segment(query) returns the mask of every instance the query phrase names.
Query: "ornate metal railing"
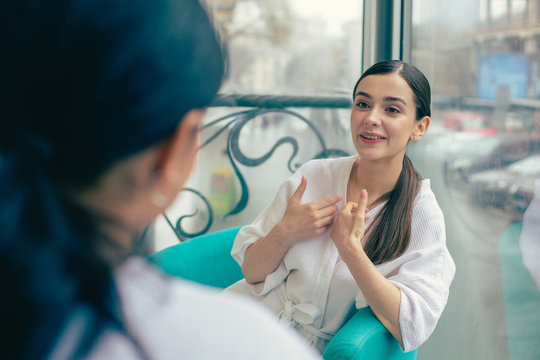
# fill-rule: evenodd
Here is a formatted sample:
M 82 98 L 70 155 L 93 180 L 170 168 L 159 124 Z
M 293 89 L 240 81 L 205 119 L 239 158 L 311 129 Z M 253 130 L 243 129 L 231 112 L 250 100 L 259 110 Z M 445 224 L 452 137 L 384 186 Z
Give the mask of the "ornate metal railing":
M 232 112 L 207 123 L 199 129 L 203 133 L 217 128 L 201 145 L 202 149 L 227 132 L 226 153 L 235 175 L 240 184 L 240 197 L 233 208 L 224 217 L 237 214 L 245 209 L 249 198 L 249 188 L 245 178 L 238 165 L 257 167 L 264 163 L 273 155 L 277 148 L 285 144 L 290 144 L 293 150 L 288 160 L 288 169 L 292 174 L 301 164 L 293 163 L 299 149 L 298 140 L 291 136 L 284 136 L 278 139 L 264 155 L 254 158 L 247 155 L 240 149 L 239 139 L 242 129 L 251 121 L 264 114 L 282 114 L 304 122 L 316 137 L 321 150 L 311 158 L 324 158 L 350 155 L 343 149 L 329 148 L 322 134 L 312 121 L 293 109 L 300 108 L 345 109 L 351 108 L 351 100 L 347 97 L 328 97 L 248 95 L 218 95 L 211 107 L 247 108 Z M 185 188 L 183 191 L 192 193 L 202 200 L 208 212 L 208 217 L 206 223 L 200 231 L 188 232 L 183 228 L 182 223 L 185 219 L 197 216 L 200 212 L 178 216 L 177 221 L 172 221 L 167 214 L 163 214 L 166 220 L 181 242 L 208 232 L 214 220 L 214 212 L 210 202 L 204 194 L 194 188 Z

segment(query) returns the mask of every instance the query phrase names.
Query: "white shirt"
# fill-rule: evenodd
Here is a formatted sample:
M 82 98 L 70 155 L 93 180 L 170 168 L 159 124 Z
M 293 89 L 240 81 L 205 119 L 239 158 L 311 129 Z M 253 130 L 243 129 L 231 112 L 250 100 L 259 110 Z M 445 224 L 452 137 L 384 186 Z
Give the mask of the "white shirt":
M 263 303 L 284 321 L 291 324 L 321 352 L 344 323 L 352 310 L 369 306 L 346 265 L 340 258 L 327 230 L 323 235 L 296 243 L 288 250 L 277 269 L 266 277 L 265 281 L 250 286 L 244 279 L 225 290 L 229 292 L 237 292 L 251 297 Z M 432 333 L 447 301 L 450 285 L 455 273 L 455 265 L 447 249 L 443 214 L 430 187 L 430 180 L 423 180 L 414 203 L 410 243 L 406 251 L 398 258 L 376 266 L 383 275 L 400 289 L 401 297 L 399 319 L 404 345 L 403 351 L 410 351 L 419 347 Z M 302 198 L 303 204 L 332 196 L 342 195 L 343 199 L 338 205 L 340 209 L 346 204 L 347 184 L 356 156 L 336 159 L 312 160 L 305 164 L 280 187 L 274 201 L 248 226 L 243 227 L 238 234 L 231 253 L 238 263 L 242 265 L 247 247 L 266 235 L 284 215 L 289 199 L 299 185 L 302 176 L 307 177 L 307 188 Z M 384 203 L 368 211 L 368 226 Z
M 530 273 L 539 290 L 540 288 L 540 179 L 535 180 L 534 196 L 523 217 L 522 230 L 520 240 L 520 248 L 524 264 Z
M 255 303 L 239 296 L 219 294 L 218 290 L 200 286 L 194 283 L 164 276 L 143 260 L 135 258 L 130 260 L 119 268 L 115 275 L 125 321 L 124 325 L 149 359 L 269 359 L 320 359 L 319 355 L 295 332 L 279 325 L 267 310 Z M 143 359 L 141 353 L 125 335 L 115 330 L 108 330 L 100 338 L 90 353 L 89 359 Z M 56 359 L 68 358 L 81 324 L 75 315 L 64 333 L 61 343 L 56 349 L 51 358 Z

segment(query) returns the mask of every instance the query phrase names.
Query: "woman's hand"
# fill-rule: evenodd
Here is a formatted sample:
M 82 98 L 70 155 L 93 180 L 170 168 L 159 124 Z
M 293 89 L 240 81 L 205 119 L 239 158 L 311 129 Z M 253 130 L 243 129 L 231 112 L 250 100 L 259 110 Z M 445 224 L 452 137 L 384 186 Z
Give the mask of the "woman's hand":
M 403 347 L 403 342 L 399 320 L 401 293 L 397 286 L 385 278 L 371 261 L 363 249 L 361 241 L 365 233 L 366 208 L 368 201 L 368 195 L 366 190 L 362 190 L 358 203 L 351 202 L 347 203 L 343 210 L 336 216 L 330 236 L 337 248 L 340 256 L 347 266 L 374 313 L 382 324 L 386 327 Z
M 280 230 L 281 236 L 290 246 L 296 242 L 312 237 L 320 235 L 326 231 L 333 223 L 337 208 L 336 203 L 342 199 L 341 195 L 326 198 L 305 204 L 300 203 L 307 186 L 307 181 L 305 177 L 302 177 L 301 182 L 297 189 L 288 202 L 287 208 L 283 217 L 277 225 Z
M 264 280 L 268 274 L 276 269 L 290 247 L 296 242 L 324 233 L 333 222 L 337 208 L 336 203 L 341 200 L 340 196 L 330 197 L 306 204 L 300 202 L 307 185 L 306 177 L 302 177 L 301 183 L 289 201 L 284 216 L 272 229 L 267 235 L 247 248 L 242 266 L 242 272 L 247 282 L 253 284 Z
M 360 251 L 364 251 L 360 240 L 363 238 L 365 230 L 366 210 L 368 199 L 367 191 L 363 189 L 360 194 L 360 197 L 358 203 L 348 202 L 338 215 L 335 218 L 330 237 L 336 246 L 342 259 L 346 261 L 346 258 L 351 255 L 356 254 Z

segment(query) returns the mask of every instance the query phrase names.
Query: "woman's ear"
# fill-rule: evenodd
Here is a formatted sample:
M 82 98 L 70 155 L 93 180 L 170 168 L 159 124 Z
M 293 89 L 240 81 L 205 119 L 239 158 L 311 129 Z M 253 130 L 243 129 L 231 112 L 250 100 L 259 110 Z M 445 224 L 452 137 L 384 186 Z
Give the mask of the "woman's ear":
M 181 186 L 186 182 L 190 175 L 199 149 L 198 135 L 201 122 L 206 111 L 197 109 L 198 110 L 192 110 L 185 115 L 177 128 L 170 141 L 167 151 L 163 155 L 162 171 L 167 180 L 174 184 Z
M 411 141 L 417 141 L 421 139 L 424 135 L 428 129 L 430 125 L 431 119 L 429 116 L 425 116 L 420 120 L 415 122 L 415 128 L 412 135 L 411 136 Z
M 176 130 L 172 135 L 161 147 L 154 171 L 155 191 L 163 201 L 158 201 L 163 204 L 172 202 L 190 176 L 199 148 L 198 135 L 199 128 L 205 111 L 197 109 L 189 112 L 183 117 Z

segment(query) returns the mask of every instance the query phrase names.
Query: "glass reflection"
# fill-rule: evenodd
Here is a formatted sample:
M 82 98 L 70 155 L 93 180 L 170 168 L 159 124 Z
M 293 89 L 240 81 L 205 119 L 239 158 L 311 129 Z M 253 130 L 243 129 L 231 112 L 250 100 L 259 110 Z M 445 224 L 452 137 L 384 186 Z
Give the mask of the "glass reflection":
M 431 178 L 445 215 L 449 247 L 456 261 L 457 271 L 445 317 L 429 343 L 420 349 L 418 359 L 537 359 L 540 352 L 540 319 L 532 314 L 540 314 L 540 305 L 529 301 L 531 288 L 523 288 L 523 278 L 539 292 L 524 267 L 519 246 L 522 222 L 525 231 L 524 212 L 530 217 L 536 178 L 540 178 L 540 33 L 540 0 L 477 0 L 437 1 L 415 0 L 413 6 L 412 62 L 424 71 L 433 85 L 433 127 L 438 129 L 411 151 L 411 156 L 424 176 Z M 536 228 L 535 239 L 539 242 L 540 232 Z

